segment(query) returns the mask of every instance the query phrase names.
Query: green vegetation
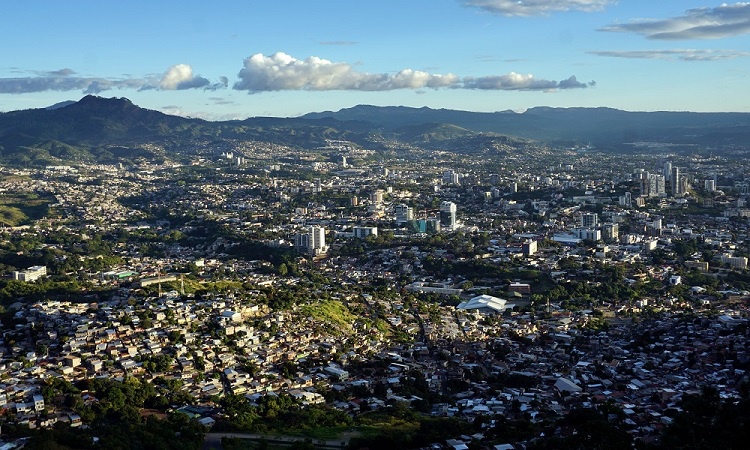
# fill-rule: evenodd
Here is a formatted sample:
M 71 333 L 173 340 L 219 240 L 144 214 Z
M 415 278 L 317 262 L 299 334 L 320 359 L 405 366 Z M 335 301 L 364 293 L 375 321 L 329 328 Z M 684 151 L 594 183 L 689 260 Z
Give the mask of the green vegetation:
M 302 311 L 303 315 L 311 317 L 316 321 L 322 322 L 330 326 L 332 330 L 337 334 L 345 334 L 350 333 L 352 329 L 352 325 L 356 318 L 342 302 L 333 300 L 326 300 L 303 306 Z
M 358 417 L 356 430 L 360 432 L 360 436 L 352 439 L 349 445 L 350 449 L 368 448 L 372 450 L 382 449 L 387 450 L 425 447 L 432 443 L 444 441 L 445 439 L 475 432 L 472 424 L 455 418 L 436 418 L 422 416 L 411 411 L 409 405 L 404 403 L 396 403 L 390 408 L 381 411 L 366 413 Z
M 17 193 L 13 194 L 5 194 L 0 197 L 0 223 L 10 226 L 17 226 L 31 223 L 48 215 L 49 211 L 49 206 L 52 200 L 33 193 Z
M 334 429 L 353 425 L 352 419 L 344 412 L 322 405 L 303 406 L 291 396 L 284 394 L 277 396 L 265 396 L 260 398 L 256 404 L 252 404 L 242 395 L 227 395 L 220 400 L 226 414 L 226 420 L 218 422 L 214 428 L 215 431 L 231 431 L 270 434 L 274 433 L 283 435 L 314 433 L 321 429 Z
M 136 448 L 160 450 L 182 450 L 199 449 L 203 441 L 203 427 L 185 415 L 177 413 L 167 415 L 165 419 L 160 419 L 153 415 L 143 416 L 141 408 L 147 407 L 165 411 L 169 405 L 164 388 L 130 377 L 121 382 L 99 378 L 82 380 L 75 385 L 63 379 L 49 378 L 42 391 L 46 404 L 69 408 L 76 412 L 90 426 L 73 429 L 62 423 L 49 430 L 31 430 L 26 427 L 8 424 L 3 424 L 3 435 L 13 437 L 30 436 L 25 448 L 50 450 L 63 449 L 131 449 Z M 92 403 L 85 403 L 81 395 L 84 390 L 97 400 Z

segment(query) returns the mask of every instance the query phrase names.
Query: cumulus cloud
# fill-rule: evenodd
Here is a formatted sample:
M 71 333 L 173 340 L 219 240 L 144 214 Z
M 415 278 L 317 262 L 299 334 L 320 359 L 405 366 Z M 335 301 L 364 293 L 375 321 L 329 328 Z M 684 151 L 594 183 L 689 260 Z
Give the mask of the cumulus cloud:
M 241 80 L 234 84 L 234 89 L 253 92 L 289 90 L 347 90 L 380 91 L 406 88 L 443 87 L 455 84 L 459 79 L 454 75 L 432 75 L 426 72 L 407 69 L 394 75 L 384 74 L 373 74 L 356 71 L 350 64 L 333 62 L 317 57 L 310 57 L 304 60 L 299 60 L 284 53 L 279 52 L 272 55 L 255 54 L 245 59 L 243 68 L 238 75 Z
M 666 50 L 648 50 L 626 51 L 592 51 L 588 53 L 600 56 L 640 59 L 682 60 L 683 61 L 711 61 L 740 58 L 750 56 L 749 52 L 729 50 L 693 49 L 668 49 Z
M 110 78 L 77 76 L 74 70 L 67 68 L 51 71 L 37 72 L 36 76 L 5 78 L 0 78 L 0 93 L 9 94 L 18 94 L 49 91 L 65 91 L 80 90 L 87 94 L 97 94 L 107 90 L 120 89 L 126 89 L 147 90 L 151 89 L 164 90 L 179 90 L 201 88 L 208 90 L 215 90 L 228 87 L 228 77 L 220 77 L 218 82 L 212 84 L 208 79 L 194 75 L 191 66 L 184 64 L 178 64 L 169 68 L 161 78 L 153 77 Z
M 612 0 L 507 0 L 462 0 L 462 4 L 472 7 L 476 7 L 491 13 L 509 16 L 532 16 L 545 15 L 556 12 L 563 12 L 573 10 L 587 12 L 601 11 L 608 5 L 616 2 Z
M 597 83 L 593 82 L 585 83 L 579 82 L 575 76 L 572 76 L 567 79 L 560 81 L 548 80 L 534 77 L 532 74 L 521 74 L 513 72 L 508 74 L 499 76 L 490 76 L 474 78 L 468 77 L 463 80 L 463 88 L 468 89 L 491 90 L 514 90 L 529 91 L 540 90 L 545 91 L 559 89 L 567 89 L 592 87 Z
M 724 3 L 714 8 L 699 8 L 687 10 L 684 15 L 665 19 L 642 19 L 623 24 L 614 24 L 600 29 L 600 31 L 625 32 L 633 32 L 643 35 L 648 39 L 671 40 L 704 39 L 716 39 L 741 35 L 750 33 L 750 1 L 741 3 L 729 4 Z
M 170 67 L 163 75 L 159 82 L 160 89 L 165 90 L 180 90 L 205 87 L 210 84 L 210 81 L 202 77 L 194 75 L 192 67 L 187 64 L 177 64 Z
M 489 90 L 541 90 L 583 88 L 594 84 L 577 82 L 574 76 L 560 82 L 536 78 L 532 75 L 525 75 L 514 73 L 498 76 L 460 78 L 453 74 L 440 75 L 412 69 L 405 69 L 393 74 L 376 74 L 356 71 L 350 64 L 330 61 L 317 57 L 310 57 L 304 60 L 300 60 L 284 53 L 276 53 L 269 56 L 255 54 L 246 59 L 238 75 L 239 79 L 232 88 L 253 93 L 269 91 L 298 90 L 323 91 L 334 90 L 383 91 L 401 89 L 419 90 L 426 88 L 482 89 Z

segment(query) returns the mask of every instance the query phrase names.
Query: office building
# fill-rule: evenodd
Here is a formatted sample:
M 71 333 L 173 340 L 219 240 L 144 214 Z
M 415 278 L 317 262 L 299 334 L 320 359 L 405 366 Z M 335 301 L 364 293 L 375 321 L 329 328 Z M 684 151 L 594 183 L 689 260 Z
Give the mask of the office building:
M 460 174 L 451 170 L 449 171 L 444 172 L 442 179 L 444 185 L 459 185 L 460 183 Z
M 396 223 L 398 225 L 403 225 L 409 221 L 414 219 L 414 212 L 413 208 L 404 204 L 400 204 L 395 206 L 394 210 Z
M 42 277 L 47 275 L 47 270 L 46 266 L 33 266 L 23 271 L 14 271 L 12 274 L 14 280 L 24 281 L 28 282 L 35 281 Z
M 358 238 L 363 239 L 369 236 L 377 237 L 378 233 L 378 227 L 355 226 L 352 228 L 353 236 L 354 238 Z
M 295 235 L 295 249 L 301 253 L 306 253 L 315 256 L 321 255 L 326 253 L 328 249 L 326 245 L 325 234 L 325 227 L 311 226 L 306 233 L 300 233 Z
M 589 228 L 594 229 L 598 224 L 598 215 L 595 213 L 583 213 L 581 216 L 581 227 L 585 228 Z
M 457 220 L 457 207 L 455 203 L 448 201 L 443 201 L 440 206 L 440 223 L 441 227 L 449 230 L 453 230 L 455 228 Z
M 663 166 L 663 170 L 662 173 L 665 178 L 665 179 L 671 183 L 672 181 L 673 169 L 672 162 L 670 161 L 666 161 Z
M 680 195 L 684 193 L 681 189 L 681 176 L 680 171 L 678 167 L 672 167 L 672 173 L 670 181 L 671 183 L 672 195 L 675 196 Z
M 602 239 L 606 241 L 615 241 L 619 239 L 619 225 L 616 223 L 606 223 L 602 225 Z

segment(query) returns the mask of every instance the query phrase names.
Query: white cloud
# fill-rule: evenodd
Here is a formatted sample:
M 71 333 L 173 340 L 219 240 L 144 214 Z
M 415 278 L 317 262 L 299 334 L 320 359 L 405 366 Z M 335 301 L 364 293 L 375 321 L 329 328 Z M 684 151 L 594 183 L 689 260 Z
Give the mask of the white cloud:
M 204 78 L 194 76 L 192 66 L 185 64 L 177 64 L 170 67 L 161 78 L 159 82 L 159 87 L 164 90 L 177 90 L 195 87 L 202 87 L 210 83 L 208 80 Z
M 640 59 L 682 60 L 683 61 L 712 61 L 737 58 L 750 56 L 749 52 L 729 50 L 693 49 L 668 49 L 666 50 L 647 50 L 625 51 L 592 51 L 588 53 L 600 56 Z
M 572 76 L 559 82 L 552 80 L 540 79 L 531 74 L 520 74 L 512 72 L 506 75 L 472 78 L 468 77 L 463 80 L 463 88 L 468 89 L 491 90 L 519 90 L 524 91 L 584 88 L 595 85 L 595 82 L 583 83 L 579 82 L 575 76 Z
M 509 16 L 531 16 L 546 15 L 552 13 L 569 11 L 573 10 L 587 12 L 601 11 L 608 5 L 615 3 L 615 0 L 506 0 L 461 0 L 465 5 L 482 9 L 491 13 Z
M 461 78 L 453 74 L 440 75 L 412 69 L 404 69 L 395 74 L 376 74 L 356 71 L 350 64 L 330 61 L 314 56 L 301 61 L 285 53 L 276 53 L 269 56 L 255 54 L 246 59 L 238 75 L 240 79 L 234 85 L 234 89 L 247 91 L 251 93 L 270 91 L 297 90 L 323 91 L 334 90 L 383 91 L 402 89 L 417 90 L 427 88 L 481 89 L 490 90 L 542 90 L 590 87 L 591 83 L 580 83 L 573 77 L 559 82 L 535 78 L 531 75 L 524 75 L 513 73 L 497 76 Z
M 642 19 L 623 24 L 614 24 L 600 29 L 600 31 L 627 32 L 632 32 L 644 35 L 647 39 L 672 40 L 703 39 L 717 39 L 741 35 L 750 33 L 750 1 L 741 3 L 729 4 L 724 3 L 714 8 L 699 8 L 687 10 L 684 15 L 665 19 Z
M 241 80 L 235 83 L 234 89 L 252 92 L 291 90 L 310 90 L 314 91 L 343 90 L 381 91 L 406 88 L 443 87 L 453 85 L 459 80 L 453 75 L 432 75 L 425 72 L 406 69 L 394 75 L 357 72 L 350 64 L 333 62 L 314 56 L 300 60 L 281 52 L 270 55 L 256 54 L 245 59 L 243 68 L 238 75 Z
M 193 69 L 187 64 L 177 64 L 169 68 L 161 78 L 151 77 L 137 78 L 119 78 L 85 77 L 75 76 L 76 72 L 68 68 L 58 70 L 41 72 L 34 76 L 7 78 L 0 78 L 0 93 L 7 94 L 18 94 L 49 91 L 65 91 L 80 90 L 87 94 L 95 94 L 114 89 L 126 89 L 147 90 L 151 89 L 166 90 L 180 90 L 198 88 L 214 90 L 228 87 L 228 78 L 220 77 L 218 82 L 213 84 L 208 80 L 202 77 L 193 75 Z

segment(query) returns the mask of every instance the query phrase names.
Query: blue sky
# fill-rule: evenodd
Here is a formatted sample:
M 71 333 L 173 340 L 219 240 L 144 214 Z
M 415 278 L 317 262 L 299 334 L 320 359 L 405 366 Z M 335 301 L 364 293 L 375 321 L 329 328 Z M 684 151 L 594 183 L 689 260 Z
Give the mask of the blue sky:
M 78 100 L 88 92 L 107 97 L 126 97 L 139 106 L 171 113 L 216 120 L 257 116 L 294 116 L 313 111 L 335 110 L 360 104 L 420 106 L 478 111 L 522 110 L 536 106 L 605 106 L 628 110 L 750 111 L 750 3 L 682 0 L 326 0 L 224 1 L 213 4 L 188 0 L 68 1 L 40 0 L 4 3 L 0 23 L 4 36 L 0 57 L 0 111 L 42 107 L 66 100 Z

